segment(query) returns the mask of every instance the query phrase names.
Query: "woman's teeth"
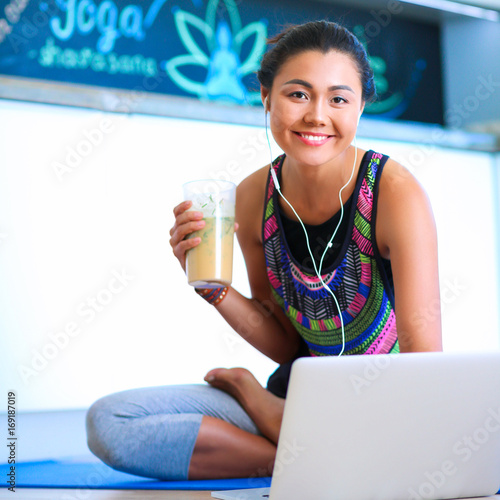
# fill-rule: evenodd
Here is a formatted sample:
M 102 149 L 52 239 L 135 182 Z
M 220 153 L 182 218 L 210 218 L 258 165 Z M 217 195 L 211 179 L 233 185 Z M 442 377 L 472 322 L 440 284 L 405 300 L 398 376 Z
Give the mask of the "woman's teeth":
M 312 135 L 302 134 L 303 133 L 299 134 L 304 138 L 311 141 L 321 141 L 327 139 L 328 137 L 327 135 L 321 136 Z

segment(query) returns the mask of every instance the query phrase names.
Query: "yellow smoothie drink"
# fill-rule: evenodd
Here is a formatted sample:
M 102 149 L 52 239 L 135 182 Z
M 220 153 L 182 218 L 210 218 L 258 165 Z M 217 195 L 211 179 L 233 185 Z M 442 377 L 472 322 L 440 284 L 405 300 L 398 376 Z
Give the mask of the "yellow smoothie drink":
M 231 285 L 232 279 L 233 251 L 234 230 L 235 190 L 236 186 L 232 182 L 214 180 L 188 182 L 184 186 L 184 195 L 186 200 L 193 201 L 190 210 L 202 212 L 205 225 L 202 229 L 191 233 L 188 238 L 200 237 L 201 241 L 199 245 L 189 250 L 186 255 L 186 274 L 190 285 L 199 288 L 214 288 Z
M 187 274 L 189 284 L 196 287 L 229 286 L 232 280 L 234 218 L 230 217 L 214 218 L 216 217 L 208 217 L 204 219 L 205 223 L 205 227 L 191 234 L 189 238 L 196 237 L 201 237 L 201 243 L 194 248 L 188 251 L 186 264 Z

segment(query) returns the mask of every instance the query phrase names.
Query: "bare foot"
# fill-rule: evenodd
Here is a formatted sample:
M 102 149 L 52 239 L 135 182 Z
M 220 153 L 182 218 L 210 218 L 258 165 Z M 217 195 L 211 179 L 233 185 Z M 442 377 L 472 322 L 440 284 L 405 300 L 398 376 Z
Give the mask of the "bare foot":
M 261 433 L 273 443 L 277 445 L 283 414 L 285 400 L 274 395 L 265 389 L 249 371 L 243 368 L 233 368 L 229 369 L 221 368 L 217 368 L 207 373 L 204 380 L 214 387 L 221 389 L 235 397 L 256 424 Z

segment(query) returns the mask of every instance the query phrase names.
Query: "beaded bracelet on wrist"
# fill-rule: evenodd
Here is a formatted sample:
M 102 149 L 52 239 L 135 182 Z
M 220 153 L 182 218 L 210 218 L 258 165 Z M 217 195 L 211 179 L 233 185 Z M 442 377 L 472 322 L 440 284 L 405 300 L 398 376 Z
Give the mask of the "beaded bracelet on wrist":
M 222 287 L 218 288 L 195 288 L 195 291 L 202 297 L 210 304 L 215 306 L 221 302 L 225 297 L 228 291 L 228 287 Z

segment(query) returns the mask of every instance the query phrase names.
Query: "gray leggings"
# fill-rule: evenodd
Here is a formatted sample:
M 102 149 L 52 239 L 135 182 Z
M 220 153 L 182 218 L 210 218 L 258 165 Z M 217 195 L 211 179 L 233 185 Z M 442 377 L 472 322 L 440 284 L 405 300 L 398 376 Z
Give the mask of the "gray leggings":
M 260 435 L 256 425 L 235 399 L 227 393 L 207 385 L 178 385 L 129 390 L 104 397 L 95 402 L 88 411 L 86 421 L 88 445 L 91 451 L 104 462 L 114 469 L 136 475 L 165 480 L 187 480 L 191 457 L 203 415 L 219 418 L 253 434 Z

